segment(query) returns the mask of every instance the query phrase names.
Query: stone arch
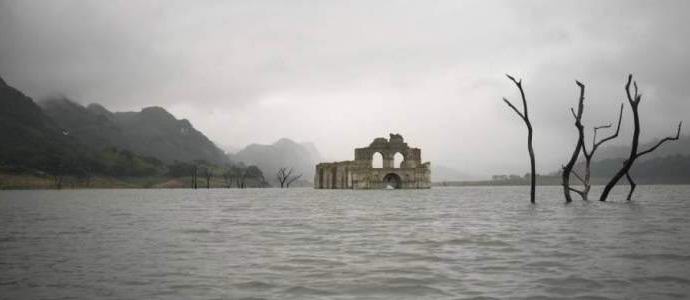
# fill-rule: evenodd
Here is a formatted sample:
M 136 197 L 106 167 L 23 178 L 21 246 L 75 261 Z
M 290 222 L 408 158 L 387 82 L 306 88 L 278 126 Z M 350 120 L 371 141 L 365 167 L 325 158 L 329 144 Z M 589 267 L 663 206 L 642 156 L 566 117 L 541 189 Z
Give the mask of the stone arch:
M 377 151 L 373 153 L 371 159 L 371 167 L 374 168 L 383 168 L 383 164 L 384 158 L 383 153 Z
M 400 151 L 396 151 L 393 155 L 393 168 L 400 168 L 402 167 L 402 163 L 405 161 L 405 157 L 404 156 Z
M 402 186 L 402 180 L 399 175 L 398 175 L 394 173 L 389 173 L 383 177 L 383 180 L 384 186 L 390 186 L 394 188 L 395 189 L 400 189 Z

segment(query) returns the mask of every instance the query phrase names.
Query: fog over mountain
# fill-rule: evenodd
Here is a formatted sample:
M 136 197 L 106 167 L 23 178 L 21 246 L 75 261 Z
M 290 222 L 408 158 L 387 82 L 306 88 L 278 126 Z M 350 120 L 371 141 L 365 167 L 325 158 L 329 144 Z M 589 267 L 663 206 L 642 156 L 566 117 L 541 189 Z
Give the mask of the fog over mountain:
M 431 2 L 391 1 L 380 2 L 364 1 L 323 2 L 311 1 L 226 1 L 212 2 L 174 1 L 26 1 L 0 0 L 0 73 L 6 81 L 37 101 L 61 95 L 82 103 L 96 102 L 113 111 L 139 111 L 145 107 L 160 106 L 179 118 L 186 119 L 218 145 L 270 144 L 284 137 L 313 142 L 328 161 L 351 159 L 353 148 L 367 145 L 373 138 L 399 131 L 411 145 L 422 149 L 422 159 L 472 175 L 525 174 L 528 165 L 523 124 L 500 99 L 504 96 L 514 101 L 519 97 L 504 73 L 523 78 L 534 125 L 538 172 L 547 173 L 564 164 L 573 148 L 577 134 L 569 110 L 577 100 L 576 78 L 587 84 L 585 125 L 592 126 L 615 121 L 618 106 L 623 100 L 626 75 L 634 72 L 644 98 L 640 108 L 643 125 L 642 142 L 671 134 L 678 121 L 689 119 L 690 24 L 686 15 L 690 8 L 689 1 L 435 1 Z M 619 144 L 625 145 L 631 134 L 630 111 L 626 108 Z
M 55 98 L 41 102 L 44 112 L 51 118 L 68 134 L 76 138 L 85 144 L 98 150 L 109 147 L 113 147 L 130 150 L 141 155 L 154 157 L 168 163 L 177 161 L 186 162 L 201 160 L 217 164 L 230 162 L 222 151 L 202 133 L 196 130 L 188 120 L 179 120 L 163 108 L 159 107 L 147 107 L 138 112 L 112 112 L 98 104 L 90 104 L 88 108 L 64 98 Z
M 276 185 L 275 175 L 280 168 L 293 169 L 293 175 L 303 175 L 300 179 L 304 181 L 313 182 L 315 169 L 315 165 L 321 161 L 322 157 L 314 145 L 310 143 L 297 143 L 287 138 L 283 138 L 269 145 L 257 144 L 252 144 L 233 154 L 227 156 L 233 161 L 258 166 L 264 173 L 267 180 Z

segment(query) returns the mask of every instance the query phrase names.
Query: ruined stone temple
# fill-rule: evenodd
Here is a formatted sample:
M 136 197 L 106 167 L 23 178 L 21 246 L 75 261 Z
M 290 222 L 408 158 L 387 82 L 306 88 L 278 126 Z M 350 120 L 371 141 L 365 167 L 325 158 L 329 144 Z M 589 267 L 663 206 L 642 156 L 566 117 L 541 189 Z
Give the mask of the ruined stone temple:
M 406 189 L 423 189 L 430 188 L 430 162 L 421 163 L 421 149 L 409 147 L 404 141 L 402 136 L 398 134 L 391 134 L 389 139 L 381 137 L 374 139 L 372 143 L 367 147 L 355 149 L 355 160 L 327 163 L 321 163 L 316 166 L 314 185 L 316 189 L 383 189 L 387 188 Z M 376 165 L 377 161 L 381 165 Z

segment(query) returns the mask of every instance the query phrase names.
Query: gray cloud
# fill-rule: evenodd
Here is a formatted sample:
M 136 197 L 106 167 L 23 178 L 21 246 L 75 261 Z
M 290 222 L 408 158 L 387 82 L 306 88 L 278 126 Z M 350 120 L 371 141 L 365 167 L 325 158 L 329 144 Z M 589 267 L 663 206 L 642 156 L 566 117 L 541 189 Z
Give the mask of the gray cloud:
M 508 72 L 524 78 L 534 117 L 539 170 L 551 171 L 565 160 L 575 134 L 568 110 L 578 97 L 574 78 L 587 83 L 587 121 L 590 125 L 614 120 L 618 103 L 624 100 L 622 87 L 628 72 L 635 72 L 646 97 L 643 109 L 646 139 L 670 132 L 676 120 L 688 119 L 690 62 L 687 58 L 690 29 L 685 13 L 690 10 L 686 1 L 519 1 L 433 1 L 429 3 L 414 1 L 206 1 L 0 1 L 0 73 L 7 81 L 39 99 L 57 92 L 86 103 L 95 101 L 118 110 L 131 110 L 150 105 L 163 105 L 179 117 L 187 118 L 218 143 L 239 146 L 253 142 L 269 143 L 283 136 L 315 142 L 329 159 L 351 159 L 353 147 L 365 145 L 374 137 L 400 131 L 411 143 L 423 147 L 425 159 L 477 174 L 524 172 L 527 164 L 522 123 L 499 101 L 504 95 L 518 101 L 515 89 L 502 75 Z

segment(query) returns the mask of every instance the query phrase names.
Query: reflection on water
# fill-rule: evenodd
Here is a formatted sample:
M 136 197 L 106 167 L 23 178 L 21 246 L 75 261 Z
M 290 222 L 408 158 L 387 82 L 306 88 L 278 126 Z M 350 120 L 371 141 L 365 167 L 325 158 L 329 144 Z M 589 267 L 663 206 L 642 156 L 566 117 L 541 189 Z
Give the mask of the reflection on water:
M 148 299 L 152 298 L 249 299 L 467 299 L 487 297 L 504 298 L 688 298 L 690 286 L 690 186 L 641 186 L 634 204 L 622 201 L 563 204 L 559 187 L 542 187 L 537 206 L 529 206 L 526 187 L 454 188 L 408 191 L 363 191 L 298 189 L 230 190 L 109 190 L 71 191 L 0 191 L 0 298 L 77 298 Z

